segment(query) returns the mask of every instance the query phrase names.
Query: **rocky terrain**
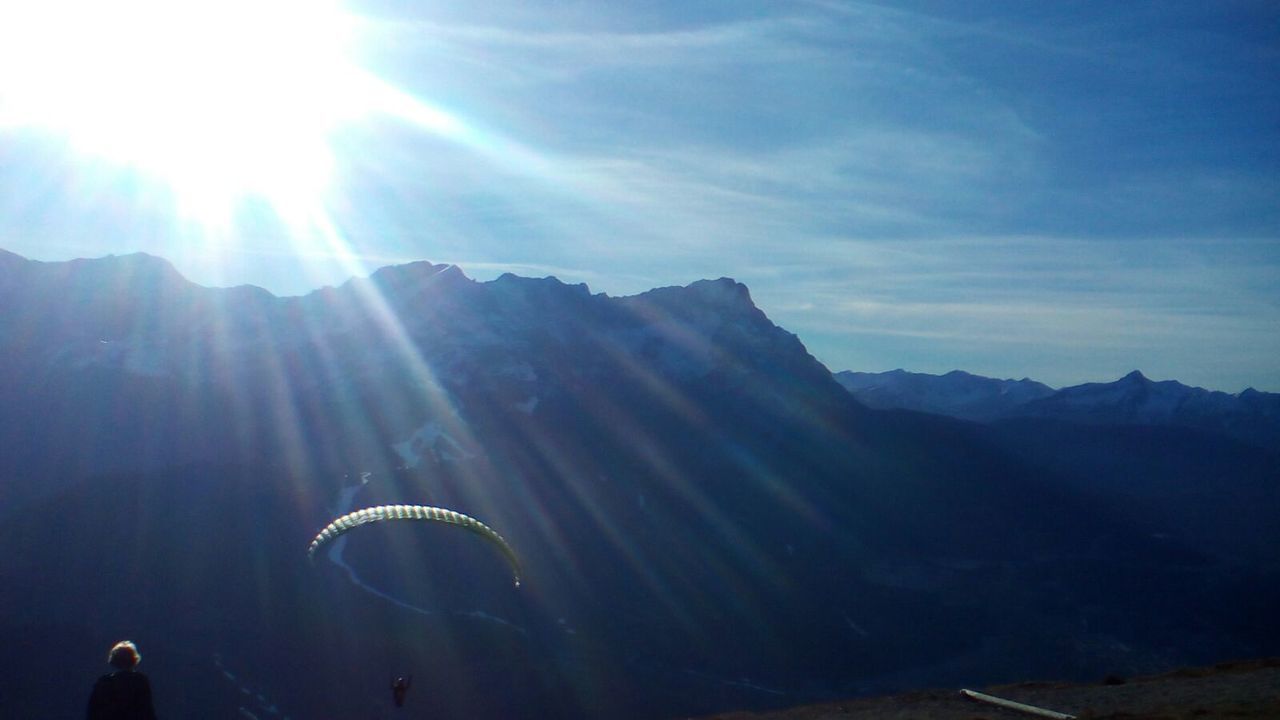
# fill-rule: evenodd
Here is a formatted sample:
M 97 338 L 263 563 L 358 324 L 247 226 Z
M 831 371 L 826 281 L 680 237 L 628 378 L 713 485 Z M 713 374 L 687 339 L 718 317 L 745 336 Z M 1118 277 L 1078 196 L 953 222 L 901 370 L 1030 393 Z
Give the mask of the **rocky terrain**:
M 1110 677 L 1091 684 L 1027 682 L 980 689 L 986 694 L 1074 716 L 1083 720 L 1210 720 L 1214 719 L 1269 720 L 1280 718 L 1280 657 L 1183 669 L 1162 674 L 1130 678 Z M 814 705 L 763 713 L 735 712 L 711 716 L 706 720 L 886 720 L 908 718 L 915 720 L 1026 720 L 1034 715 L 971 700 L 953 688 Z

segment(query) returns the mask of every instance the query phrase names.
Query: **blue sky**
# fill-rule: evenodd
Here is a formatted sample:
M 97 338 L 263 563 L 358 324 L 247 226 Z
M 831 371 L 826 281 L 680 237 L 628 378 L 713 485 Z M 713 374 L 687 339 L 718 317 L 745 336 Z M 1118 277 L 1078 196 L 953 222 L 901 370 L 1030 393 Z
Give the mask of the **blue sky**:
M 147 21 L 145 0 L 140 21 L 87 23 L 65 48 L 66 18 L 3 18 L 0 87 L 0 247 L 43 261 L 144 250 L 171 259 L 188 278 L 206 285 L 258 284 L 278 294 L 299 294 L 390 263 L 423 259 L 456 263 L 477 280 L 500 274 L 553 275 L 615 296 L 722 275 L 747 283 L 758 305 L 833 370 L 965 370 L 998 377 L 1031 377 L 1056 386 L 1117 378 L 1130 370 L 1221 390 L 1280 390 L 1280 8 L 1273 2 L 658 2 L 348 2 L 324 23 L 307 15 L 324 2 L 285 4 L 278 26 L 253 15 L 201 20 L 189 39 L 174 16 Z M 352 68 L 380 85 L 329 81 Z M 112 64 L 120 46 L 146 48 L 127 64 Z M 65 62 L 86 47 L 97 53 Z

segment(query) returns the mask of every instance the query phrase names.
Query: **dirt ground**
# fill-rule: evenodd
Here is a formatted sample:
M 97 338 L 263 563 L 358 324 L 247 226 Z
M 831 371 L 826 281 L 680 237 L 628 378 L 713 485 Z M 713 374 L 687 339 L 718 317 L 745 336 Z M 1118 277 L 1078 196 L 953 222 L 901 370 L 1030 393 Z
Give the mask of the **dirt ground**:
M 1183 669 L 1155 676 L 1113 679 L 1095 684 L 1038 683 L 1031 682 L 969 689 L 1089 720 L 1204 720 L 1221 718 L 1235 720 L 1280 720 L 1280 658 L 1220 663 L 1209 667 Z M 860 699 L 760 713 L 741 712 L 716 715 L 704 720 L 1026 720 L 1036 716 L 983 703 L 962 696 L 957 688 Z

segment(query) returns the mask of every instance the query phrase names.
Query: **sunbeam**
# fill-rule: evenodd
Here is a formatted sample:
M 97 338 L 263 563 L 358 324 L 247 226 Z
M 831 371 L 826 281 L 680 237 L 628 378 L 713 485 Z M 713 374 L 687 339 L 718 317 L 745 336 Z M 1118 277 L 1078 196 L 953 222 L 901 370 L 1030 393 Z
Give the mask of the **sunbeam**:
M 339 124 L 362 112 L 359 77 L 348 56 L 352 24 L 335 2 L 229 0 L 217 4 L 131 0 L 107 4 L 69 0 L 29 4 L 5 3 L 0 10 L 0 124 L 35 126 L 64 136 L 74 148 L 162 177 L 171 185 L 185 213 L 206 220 L 226 215 L 229 204 L 249 194 L 263 195 L 286 213 L 305 198 L 313 197 L 327 180 L 333 162 L 326 137 Z

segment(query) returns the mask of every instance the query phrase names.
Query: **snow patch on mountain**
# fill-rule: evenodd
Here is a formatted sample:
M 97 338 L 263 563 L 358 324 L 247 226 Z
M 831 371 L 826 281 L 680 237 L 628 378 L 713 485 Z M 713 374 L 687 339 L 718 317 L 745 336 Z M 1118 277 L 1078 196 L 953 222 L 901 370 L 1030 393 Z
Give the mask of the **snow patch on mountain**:
M 352 583 L 373 594 L 388 600 L 398 605 L 420 613 L 430 615 L 430 611 L 411 605 L 385 593 L 369 585 L 362 580 L 351 566 L 342 558 L 348 538 L 344 535 L 335 539 L 330 546 L 327 557 L 331 562 L 344 570 Z M 352 511 L 355 498 L 371 478 L 371 473 L 366 472 L 361 474 L 361 480 L 359 484 L 345 487 L 340 491 L 335 516 L 340 517 Z
M 392 444 L 393 448 L 408 468 L 417 467 L 428 456 L 436 462 L 457 461 L 473 458 L 474 454 L 469 452 L 448 433 L 437 420 L 430 420 L 421 426 L 404 441 Z
M 335 517 L 343 515 L 349 512 L 353 506 L 355 497 L 371 479 L 373 473 L 367 472 L 360 473 L 359 483 L 354 485 L 345 486 L 340 490 L 337 502 L 336 507 L 333 511 Z
M 351 566 L 343 560 L 342 555 L 347 539 L 345 535 L 333 541 L 328 557 L 330 561 L 344 570 L 352 584 L 373 595 L 404 609 L 426 616 L 434 615 L 433 611 L 410 603 L 383 591 L 365 582 Z

